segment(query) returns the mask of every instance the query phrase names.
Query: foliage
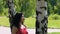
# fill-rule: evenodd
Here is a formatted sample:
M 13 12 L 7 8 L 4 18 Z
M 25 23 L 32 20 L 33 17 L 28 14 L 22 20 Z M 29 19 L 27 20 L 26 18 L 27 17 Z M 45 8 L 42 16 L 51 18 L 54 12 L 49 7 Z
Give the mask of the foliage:
M 14 0 L 14 4 L 16 12 L 23 12 L 25 16 L 25 17 L 29 17 L 35 15 L 33 14 L 37 14 L 35 13 L 36 11 L 36 0 Z M 52 14 L 56 14 L 60 15 L 60 0 L 48 0 L 48 15 Z M 5 16 L 3 15 L 7 16 L 8 14 L 8 8 L 6 3 L 8 3 L 6 1 L 8 0 L 0 0 L 0 16 Z
M 60 20 L 60 15 L 56 14 L 52 14 L 47 18 L 50 20 Z
M 36 2 L 36 0 L 17 0 L 19 1 L 15 0 L 14 2 L 16 9 L 17 12 L 23 12 L 25 16 L 25 17 L 29 17 L 35 14 Z M 33 2 L 34 2 L 34 3 L 33 4 Z
M 23 12 L 25 16 L 26 17 L 27 17 L 31 16 L 35 14 L 36 4 L 36 0 L 14 0 L 14 6 L 16 10 L 16 12 Z M 2 16 L 2 14 L 6 16 L 8 15 L 7 10 L 8 12 L 7 2 L 6 1 L 8 0 L 0 0 L 0 16 Z
M 60 0 L 48 0 L 48 11 L 49 9 L 48 13 L 49 15 L 52 14 L 56 14 L 60 15 Z

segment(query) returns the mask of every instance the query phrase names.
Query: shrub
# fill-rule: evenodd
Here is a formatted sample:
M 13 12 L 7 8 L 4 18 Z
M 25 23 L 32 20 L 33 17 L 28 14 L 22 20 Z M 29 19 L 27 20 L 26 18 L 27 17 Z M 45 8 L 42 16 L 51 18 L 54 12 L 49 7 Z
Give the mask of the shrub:
M 52 14 L 47 18 L 50 20 L 60 20 L 60 15 L 56 14 Z

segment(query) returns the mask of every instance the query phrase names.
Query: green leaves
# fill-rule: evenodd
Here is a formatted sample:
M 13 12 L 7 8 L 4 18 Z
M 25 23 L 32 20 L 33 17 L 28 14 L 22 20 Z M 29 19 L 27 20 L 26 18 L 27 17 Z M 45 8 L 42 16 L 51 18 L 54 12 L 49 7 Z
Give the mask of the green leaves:
M 30 16 L 33 16 L 35 13 L 36 12 L 36 0 L 14 0 L 13 2 L 14 2 L 15 10 L 16 10 L 16 12 L 20 12 L 20 11 L 24 13 L 25 17 L 30 17 Z M 6 4 L 7 2 L 6 2 L 7 0 L 0 0 L 0 15 L 2 13 L 5 15 L 5 14 L 9 14 L 7 13 L 8 9 L 7 9 L 8 7 L 7 7 L 7 4 Z M 4 14 L 4 13 L 6 13 Z
M 34 11 L 36 7 L 36 2 L 35 1 L 37 0 L 33 1 L 35 0 L 24 0 L 26 1 L 23 0 L 22 3 L 21 7 L 21 11 L 24 13 L 25 17 L 29 17 L 34 15 L 35 11 Z
M 49 10 L 48 14 L 50 15 L 51 14 L 56 14 L 60 15 L 60 0 L 48 0 L 48 6 Z

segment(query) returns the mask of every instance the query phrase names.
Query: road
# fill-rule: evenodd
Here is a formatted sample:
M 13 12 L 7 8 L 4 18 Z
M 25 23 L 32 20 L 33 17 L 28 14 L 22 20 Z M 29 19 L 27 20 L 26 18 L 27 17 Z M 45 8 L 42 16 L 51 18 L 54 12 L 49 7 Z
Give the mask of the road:
M 6 27 L 0 26 L 0 34 L 11 34 L 10 28 Z M 60 29 L 48 29 L 48 33 L 55 32 L 60 32 Z M 35 34 L 35 29 L 28 29 L 29 34 Z

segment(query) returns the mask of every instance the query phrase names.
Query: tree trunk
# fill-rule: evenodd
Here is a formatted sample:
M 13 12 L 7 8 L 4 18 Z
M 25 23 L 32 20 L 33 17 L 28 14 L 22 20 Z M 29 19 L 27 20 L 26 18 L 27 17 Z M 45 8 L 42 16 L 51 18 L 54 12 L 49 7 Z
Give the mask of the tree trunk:
M 48 24 L 47 17 L 47 0 L 37 0 L 37 1 L 36 5 L 37 3 L 36 11 L 36 34 L 47 34 L 47 22 Z
M 12 28 L 13 16 L 15 15 L 15 11 L 14 7 L 13 0 L 7 0 L 7 3 L 9 10 L 8 9 L 9 15 L 9 19 L 11 30 Z

